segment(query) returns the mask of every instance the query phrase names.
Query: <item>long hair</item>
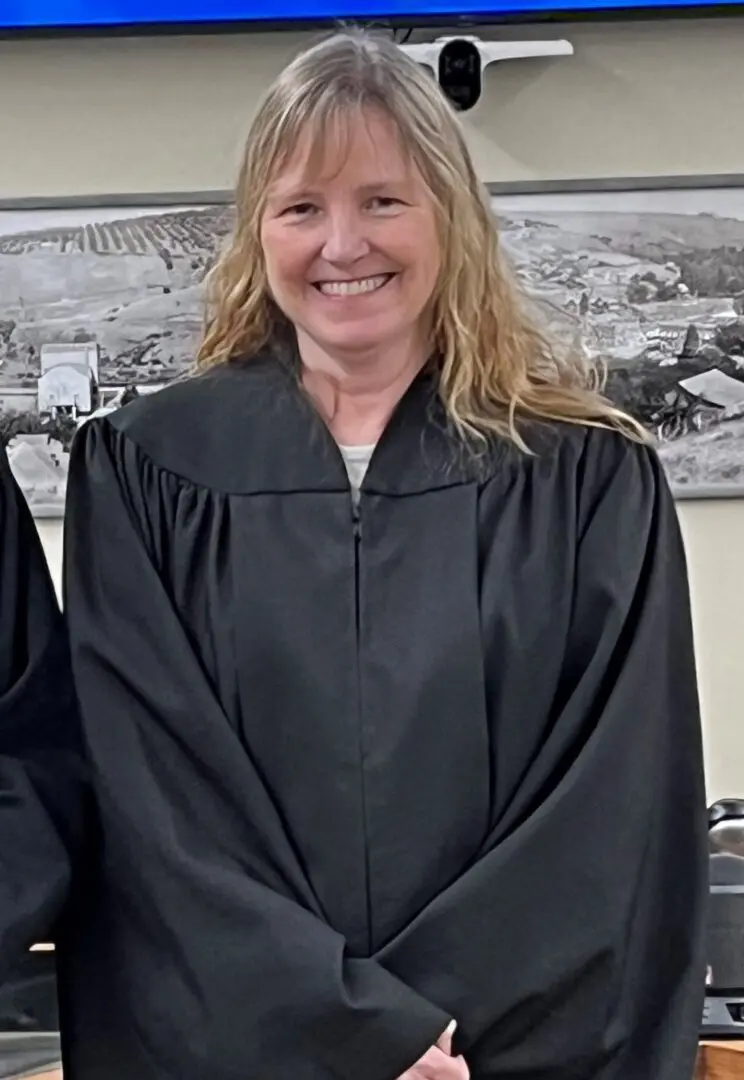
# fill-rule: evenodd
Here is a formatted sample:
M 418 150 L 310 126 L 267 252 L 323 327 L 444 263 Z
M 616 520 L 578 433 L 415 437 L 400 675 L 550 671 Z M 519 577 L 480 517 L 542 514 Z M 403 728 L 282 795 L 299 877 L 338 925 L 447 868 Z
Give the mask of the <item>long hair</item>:
M 236 192 L 237 221 L 230 241 L 208 275 L 206 328 L 196 361 L 199 369 L 254 354 L 288 324 L 269 293 L 260 241 L 260 227 L 267 187 L 308 130 L 316 147 L 323 147 L 323 132 L 351 132 L 361 109 L 380 109 L 394 124 L 403 144 L 423 176 L 433 197 L 441 246 L 441 269 L 431 302 L 432 326 L 431 354 L 438 364 L 438 392 L 449 419 L 461 433 L 478 437 L 496 433 L 527 449 L 517 427 L 520 417 L 615 428 L 638 440 L 647 438 L 643 428 L 600 394 L 597 372 L 580 347 L 550 339 L 540 327 L 501 252 L 497 224 L 486 190 L 477 177 L 458 117 L 431 76 L 389 39 L 366 31 L 345 29 L 303 52 L 285 68 L 260 102 L 249 132 Z

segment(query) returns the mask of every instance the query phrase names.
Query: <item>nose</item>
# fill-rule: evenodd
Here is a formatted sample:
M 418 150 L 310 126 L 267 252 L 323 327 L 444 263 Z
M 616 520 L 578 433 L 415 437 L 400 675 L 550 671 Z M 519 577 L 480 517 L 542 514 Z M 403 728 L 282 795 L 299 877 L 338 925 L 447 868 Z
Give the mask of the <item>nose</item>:
M 329 262 L 342 265 L 352 263 L 364 257 L 370 251 L 370 246 L 366 238 L 363 218 L 352 210 L 339 210 L 327 212 L 325 220 L 326 231 L 323 239 L 322 258 Z

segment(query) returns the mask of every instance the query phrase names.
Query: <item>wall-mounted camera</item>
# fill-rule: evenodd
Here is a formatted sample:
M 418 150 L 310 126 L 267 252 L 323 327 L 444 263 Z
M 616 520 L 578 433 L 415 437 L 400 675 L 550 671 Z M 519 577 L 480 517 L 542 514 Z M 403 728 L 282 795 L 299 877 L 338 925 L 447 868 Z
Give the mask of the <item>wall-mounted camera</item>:
M 460 111 L 468 111 L 476 105 L 482 94 L 484 73 L 489 65 L 498 61 L 529 58 L 573 55 L 573 45 L 566 40 L 528 41 L 485 41 L 473 36 L 441 37 L 432 42 L 398 45 L 412 58 L 432 71 L 448 100 Z

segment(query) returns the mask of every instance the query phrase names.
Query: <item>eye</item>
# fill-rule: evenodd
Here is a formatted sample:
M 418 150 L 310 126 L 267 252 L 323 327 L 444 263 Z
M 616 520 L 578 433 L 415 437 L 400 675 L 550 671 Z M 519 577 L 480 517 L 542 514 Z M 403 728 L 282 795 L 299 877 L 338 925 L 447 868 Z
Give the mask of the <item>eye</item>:
M 401 200 L 392 197 L 378 196 L 373 198 L 370 202 L 372 209 L 379 210 L 377 209 L 384 210 L 389 209 L 404 205 Z
M 281 216 L 302 217 L 308 216 L 317 209 L 312 203 L 302 202 L 289 206 L 283 210 Z

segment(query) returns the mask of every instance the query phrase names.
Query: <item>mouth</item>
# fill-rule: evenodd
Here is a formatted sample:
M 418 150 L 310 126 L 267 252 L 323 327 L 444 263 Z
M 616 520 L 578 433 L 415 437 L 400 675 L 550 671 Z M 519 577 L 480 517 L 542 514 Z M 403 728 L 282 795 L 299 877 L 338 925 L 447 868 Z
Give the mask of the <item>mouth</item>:
M 370 294 L 379 291 L 398 275 L 393 272 L 346 281 L 325 281 L 313 282 L 314 286 L 322 295 L 333 298 L 342 298 Z

